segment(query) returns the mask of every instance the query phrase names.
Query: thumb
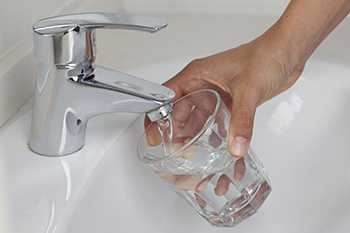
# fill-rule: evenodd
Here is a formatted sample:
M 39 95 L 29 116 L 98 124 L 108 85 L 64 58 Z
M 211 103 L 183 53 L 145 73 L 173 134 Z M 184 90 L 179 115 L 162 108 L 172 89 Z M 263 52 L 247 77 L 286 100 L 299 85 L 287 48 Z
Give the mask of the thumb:
M 233 155 L 241 157 L 246 155 L 248 151 L 250 142 L 252 137 L 252 133 L 255 113 L 259 100 L 259 95 L 254 88 L 246 87 L 239 87 L 235 88 L 232 88 L 232 104 L 230 125 L 229 142 L 229 150 Z

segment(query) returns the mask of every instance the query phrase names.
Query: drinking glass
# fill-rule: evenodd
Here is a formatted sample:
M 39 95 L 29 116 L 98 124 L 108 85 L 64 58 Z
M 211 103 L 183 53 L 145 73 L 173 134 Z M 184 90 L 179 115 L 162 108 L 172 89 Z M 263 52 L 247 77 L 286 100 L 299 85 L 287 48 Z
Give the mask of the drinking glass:
M 145 121 L 145 132 L 138 145 L 138 154 L 140 159 L 163 179 L 203 217 L 210 223 L 215 226 L 231 227 L 255 213 L 268 196 L 271 190 L 270 182 L 262 164 L 251 149 L 244 157 L 238 157 L 229 153 L 228 148 L 228 134 L 230 114 L 217 92 L 208 88 L 191 93 L 175 101 L 172 105 L 173 111 L 166 117 L 156 122 Z

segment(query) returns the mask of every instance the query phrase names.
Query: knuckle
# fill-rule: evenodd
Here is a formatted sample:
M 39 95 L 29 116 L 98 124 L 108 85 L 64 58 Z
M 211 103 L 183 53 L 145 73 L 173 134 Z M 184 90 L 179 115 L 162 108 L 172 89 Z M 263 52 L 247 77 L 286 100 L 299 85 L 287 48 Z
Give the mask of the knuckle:
M 299 65 L 295 68 L 294 72 L 300 75 L 303 73 L 305 66 L 305 64 L 301 64 L 303 65 Z
M 188 73 L 194 74 L 197 73 L 200 68 L 200 59 L 194 59 L 196 60 L 192 60 L 185 68 L 185 72 Z
M 204 58 L 199 58 L 201 59 L 196 59 L 191 61 L 184 69 L 181 76 L 183 79 L 182 85 L 183 89 L 187 92 L 190 92 L 198 89 L 203 88 L 208 86 L 208 77 L 210 77 L 210 73 L 207 66 L 206 67 Z
M 196 68 L 201 66 L 203 60 L 202 58 L 199 58 L 192 60 L 188 65 L 189 68 Z
M 204 63 L 206 63 L 204 58 L 193 59 L 187 66 L 186 65 L 185 72 L 188 74 L 197 78 L 199 78 L 209 72 L 208 71 L 208 66 Z

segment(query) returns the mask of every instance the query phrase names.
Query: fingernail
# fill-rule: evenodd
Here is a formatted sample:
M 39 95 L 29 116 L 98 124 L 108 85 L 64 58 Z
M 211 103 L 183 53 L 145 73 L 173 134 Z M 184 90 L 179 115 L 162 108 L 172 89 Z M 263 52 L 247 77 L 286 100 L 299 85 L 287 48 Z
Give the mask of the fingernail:
M 160 134 L 158 130 L 155 126 L 151 125 L 153 126 L 149 126 L 145 131 L 146 133 L 146 137 L 148 145 L 153 146 L 159 145 L 161 143 L 161 139 Z
M 160 140 L 158 140 L 158 137 L 154 137 L 156 136 L 149 134 L 151 135 L 147 135 L 147 141 L 148 145 L 152 146 L 156 146 L 156 145 L 160 144 Z
M 240 136 L 237 136 L 231 139 L 230 150 L 233 155 L 241 157 L 246 155 L 248 151 L 249 144 L 248 139 Z

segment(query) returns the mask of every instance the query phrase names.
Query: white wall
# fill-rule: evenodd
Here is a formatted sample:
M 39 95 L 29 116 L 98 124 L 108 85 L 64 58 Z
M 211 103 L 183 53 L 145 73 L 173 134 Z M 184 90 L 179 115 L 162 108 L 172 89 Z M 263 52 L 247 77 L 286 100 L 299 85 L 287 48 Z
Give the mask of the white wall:
M 32 94 L 35 77 L 33 71 L 34 67 L 32 55 L 32 26 L 34 22 L 41 18 L 64 13 L 99 10 L 117 11 L 119 8 L 119 0 L 32 0 L 28 1 L 14 0 L 2 0 L 0 3 L 0 127 L 25 103 L 29 100 Z
M 62 12 L 70 8 L 74 9 L 78 7 L 82 0 L 33 0 L 29 1 L 11 0 L 2 0 L 0 8 L 0 125 L 8 119 L 31 96 L 33 83 L 33 63 L 31 55 L 32 40 L 31 29 L 32 24 L 39 18 Z
M 285 7 L 290 0 L 146 0 L 120 0 L 124 9 L 133 12 L 159 12 L 172 14 L 173 13 L 210 13 L 214 14 L 221 13 L 227 13 L 229 14 L 237 12 L 265 13 L 271 14 L 279 14 Z
M 275 14 L 279 14 L 288 2 L 288 0 L 218 0 L 214 1 L 210 0 L 33 0 L 29 1 L 11 0 L 2 0 L 0 8 L 0 118 L 0 126 L 8 119 L 30 98 L 32 93 L 34 80 L 33 73 L 33 61 L 31 52 L 32 42 L 31 25 L 40 18 L 61 13 L 84 11 L 115 11 L 139 14 L 191 14 L 198 13 L 215 14 L 219 13 L 226 14 L 232 14 L 238 12 Z

